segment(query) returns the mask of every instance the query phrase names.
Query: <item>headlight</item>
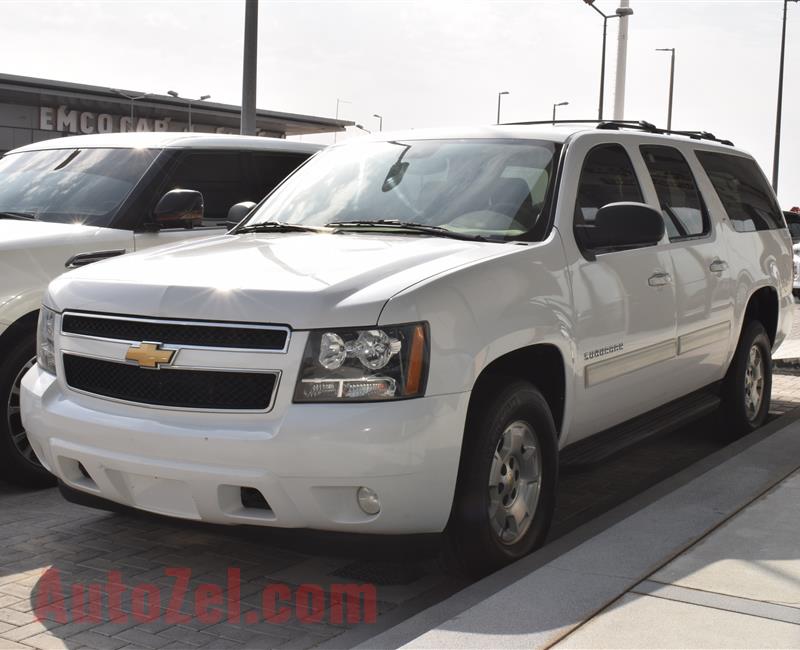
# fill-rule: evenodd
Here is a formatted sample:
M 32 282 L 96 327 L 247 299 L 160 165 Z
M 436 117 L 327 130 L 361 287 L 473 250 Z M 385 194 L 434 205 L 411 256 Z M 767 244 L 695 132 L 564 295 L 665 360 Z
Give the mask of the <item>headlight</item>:
M 54 336 L 55 326 L 56 312 L 42 305 L 40 310 L 37 331 L 37 361 L 39 366 L 44 370 L 53 374 L 57 373 L 56 372 Z
M 294 396 L 294 402 L 376 401 L 423 396 L 427 377 L 429 349 L 427 325 L 423 323 L 398 326 L 311 331 L 309 336 Z

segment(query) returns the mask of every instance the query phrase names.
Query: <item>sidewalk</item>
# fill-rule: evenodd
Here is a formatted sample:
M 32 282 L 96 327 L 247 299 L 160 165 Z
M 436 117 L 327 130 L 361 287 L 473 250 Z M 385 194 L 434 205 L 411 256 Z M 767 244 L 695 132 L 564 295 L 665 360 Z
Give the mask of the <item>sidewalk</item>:
M 740 648 L 800 648 L 800 414 L 794 412 L 731 445 L 578 530 L 365 643 L 364 648 Z
M 558 643 L 555 648 L 795 648 L 800 647 L 800 471 L 790 477 L 674 560 L 629 591 L 613 604 Z

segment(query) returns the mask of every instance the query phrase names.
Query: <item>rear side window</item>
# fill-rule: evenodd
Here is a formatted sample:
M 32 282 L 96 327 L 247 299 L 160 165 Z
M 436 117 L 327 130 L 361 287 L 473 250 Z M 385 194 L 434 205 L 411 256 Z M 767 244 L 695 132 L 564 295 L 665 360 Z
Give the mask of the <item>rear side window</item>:
M 271 153 L 253 153 L 253 160 L 254 171 L 256 178 L 257 201 L 264 197 L 298 166 L 307 159 L 307 155 Z
M 664 146 L 641 146 L 640 150 L 652 179 L 664 217 L 665 225 L 670 241 L 674 241 L 704 235 L 710 232 L 708 216 L 691 170 L 683 155 L 676 148 Z
M 724 207 L 735 230 L 739 232 L 747 232 L 783 228 L 784 224 L 783 216 L 771 190 L 763 174 L 756 163 L 751 159 L 733 155 L 704 151 L 696 151 L 697 156 L 710 179 Z
M 214 223 L 224 222 L 229 208 L 236 203 L 244 201 L 258 201 L 261 197 L 249 186 L 242 164 L 242 156 L 240 152 L 191 152 L 184 154 L 172 172 L 166 189 L 191 189 L 203 193 L 205 208 L 204 217 L 207 222 Z
M 584 247 L 593 248 L 591 233 L 595 218 L 599 209 L 607 204 L 619 202 L 643 202 L 643 196 L 631 161 L 623 146 L 616 144 L 609 144 L 596 146 L 586 156 L 581 173 L 575 209 L 574 220 L 576 236 Z

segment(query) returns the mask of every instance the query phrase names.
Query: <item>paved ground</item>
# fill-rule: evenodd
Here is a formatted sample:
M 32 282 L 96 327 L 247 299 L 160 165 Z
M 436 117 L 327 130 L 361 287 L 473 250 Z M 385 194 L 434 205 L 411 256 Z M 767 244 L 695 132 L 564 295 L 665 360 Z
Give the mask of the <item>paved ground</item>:
M 800 647 L 800 566 L 798 548 L 800 533 L 800 471 L 796 473 L 668 564 L 640 583 L 555 646 L 562 648 L 795 648 Z
M 125 647 L 164 648 L 262 648 L 347 647 L 375 630 L 393 624 L 466 585 L 463 581 L 446 575 L 437 561 L 435 541 L 381 540 L 362 541 L 286 531 L 246 530 L 195 525 L 132 514 L 113 514 L 90 510 L 64 502 L 55 490 L 25 491 L 0 483 L 0 648 L 89 648 L 114 650 Z M 661 438 L 644 442 L 598 466 L 562 474 L 553 540 L 720 448 L 711 418 Z M 287 592 L 271 592 L 271 604 L 290 605 L 288 621 L 250 623 L 245 613 L 239 621 L 192 618 L 179 623 L 168 622 L 166 612 L 175 608 L 171 602 L 178 579 L 187 573 L 166 575 L 166 569 L 191 570 L 191 579 L 180 612 L 196 612 L 197 585 L 218 585 L 221 602 L 235 592 L 227 573 L 231 566 L 240 570 L 242 611 L 259 611 L 262 591 L 266 585 L 286 585 Z M 91 593 L 90 583 L 106 584 L 110 571 L 117 572 L 124 589 L 119 608 L 128 622 L 74 621 L 75 609 L 55 606 L 61 593 L 69 605 L 80 601 L 71 594 L 73 587 Z M 373 583 L 377 601 L 375 625 L 338 621 L 331 585 L 346 583 Z M 774 379 L 772 417 L 776 417 L 800 405 L 800 371 L 784 369 Z M 38 622 L 33 610 L 37 599 L 51 606 L 47 621 Z M 155 584 L 160 602 L 153 610 L 146 595 L 146 584 Z M 106 595 L 102 601 L 102 615 L 106 618 L 113 605 Z M 314 606 L 305 609 L 294 607 L 299 594 Z M 154 612 L 162 615 L 143 623 Z M 224 602 L 208 609 L 216 611 Z

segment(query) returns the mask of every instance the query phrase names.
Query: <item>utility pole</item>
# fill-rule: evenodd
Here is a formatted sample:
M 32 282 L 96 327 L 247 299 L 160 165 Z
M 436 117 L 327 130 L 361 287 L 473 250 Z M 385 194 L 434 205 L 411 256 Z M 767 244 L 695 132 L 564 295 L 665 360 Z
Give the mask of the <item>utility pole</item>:
M 670 82 L 669 87 L 668 113 L 667 130 L 672 131 L 672 120 L 673 110 L 674 90 L 675 66 L 675 48 L 657 48 L 656 51 L 667 52 L 671 52 Z
M 245 0 L 245 21 L 243 59 L 242 100 L 240 134 L 245 135 L 256 135 L 256 97 L 257 63 L 258 8 L 258 0 Z
M 624 120 L 624 116 L 626 85 L 627 51 L 628 37 L 628 16 L 631 14 L 619 14 L 620 18 L 618 36 L 618 43 L 616 67 L 615 95 L 613 116 L 614 120 Z M 630 10 L 630 0 L 620 0 L 620 4 L 619 9 L 624 12 Z
M 785 54 L 786 32 L 788 5 L 789 1 L 797 2 L 800 0 L 784 0 L 783 5 L 783 11 L 782 34 L 779 71 L 779 77 L 775 137 L 773 171 L 773 189 L 777 193 L 778 189 L 779 173 L 780 151 L 783 93 L 783 87 Z

